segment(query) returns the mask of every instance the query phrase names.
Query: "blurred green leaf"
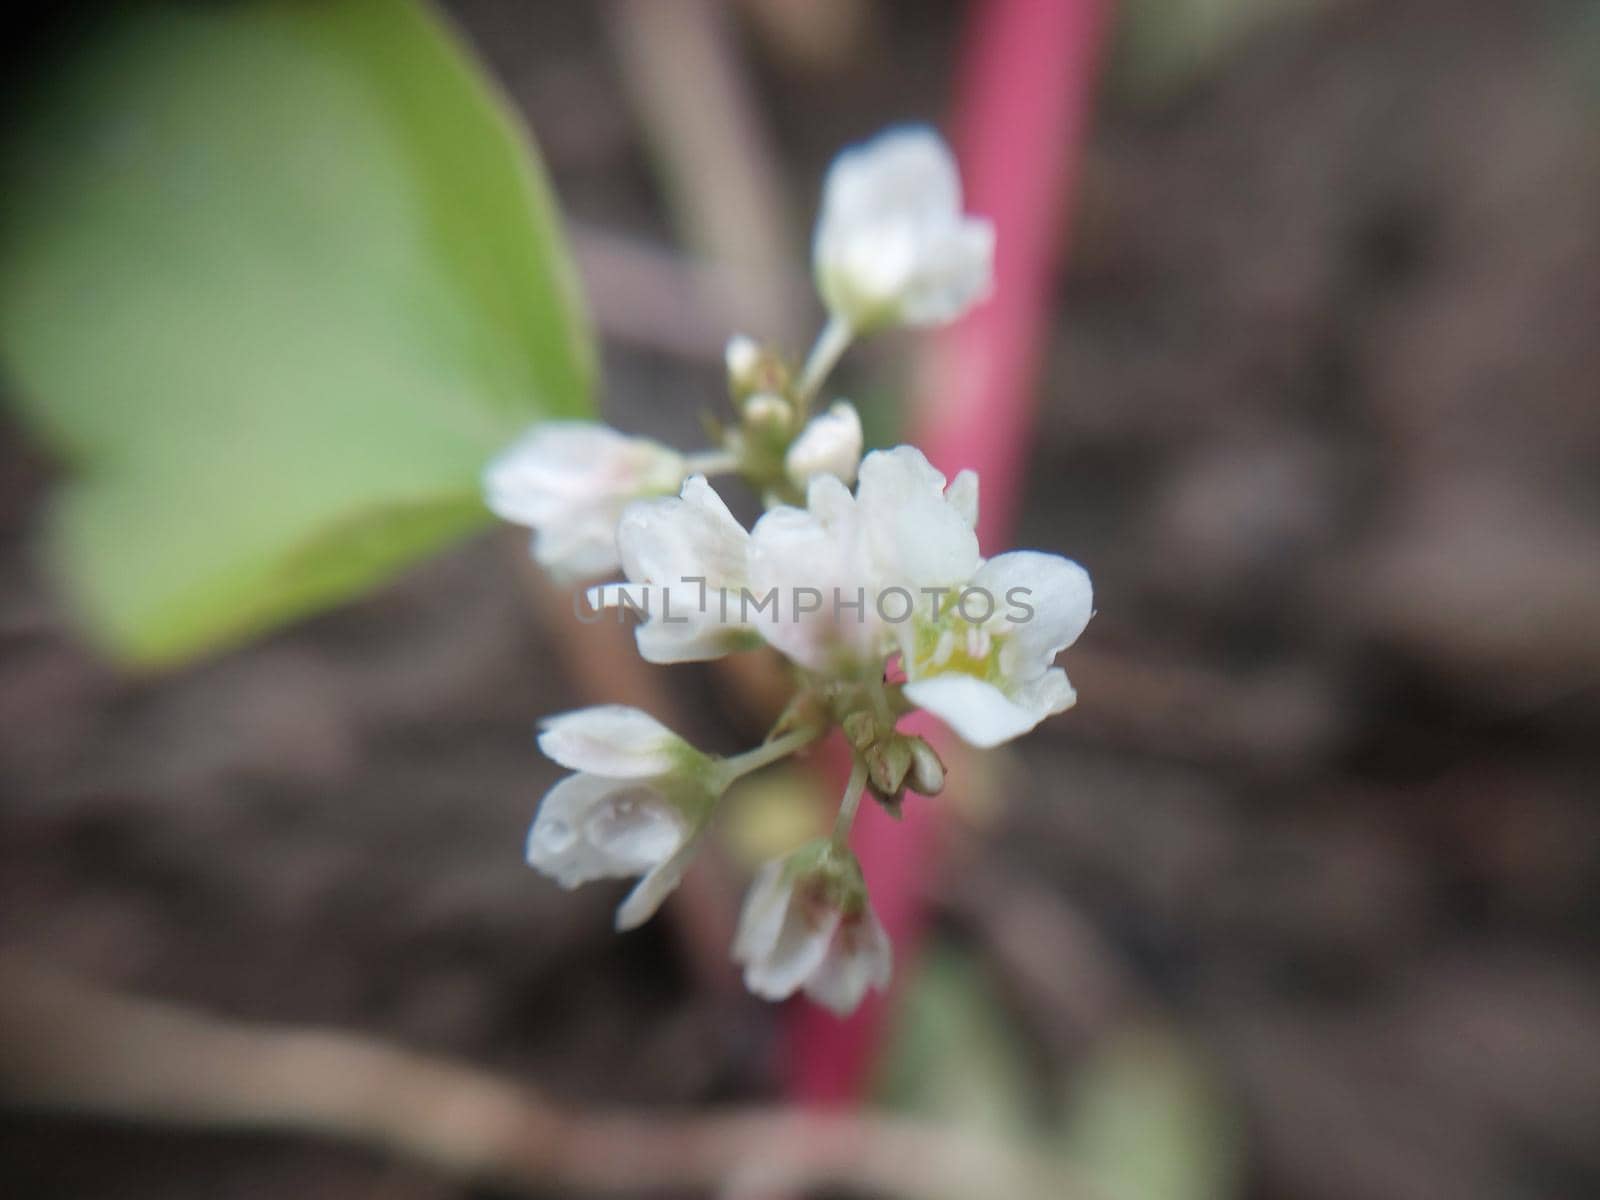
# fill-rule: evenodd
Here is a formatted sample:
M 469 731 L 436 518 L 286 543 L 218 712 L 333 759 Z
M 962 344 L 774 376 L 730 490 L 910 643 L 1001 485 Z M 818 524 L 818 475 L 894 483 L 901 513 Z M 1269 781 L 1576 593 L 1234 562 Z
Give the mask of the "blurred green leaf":
M 1239 1193 L 1239 1134 L 1234 1110 L 1205 1062 L 1172 1027 L 1159 1024 L 1126 1025 L 1093 1045 L 1085 1061 L 1072 1071 L 1067 1102 L 1052 1114 L 1041 1100 L 1045 1078 L 1030 1067 L 1030 1048 L 989 986 L 978 960 L 948 944 L 935 943 L 927 952 L 899 1002 L 876 1089 L 878 1099 L 895 1109 L 1051 1151 L 1107 1200 L 1223 1200 Z
M 1251 36 L 1275 24 L 1311 16 L 1336 0 L 1126 0 L 1119 12 L 1118 62 L 1120 82 L 1139 96 L 1160 101 L 1213 72 Z
M 975 960 L 948 945 L 929 947 L 897 1010 L 877 1088 L 879 1099 L 899 1110 L 1006 1137 L 1019 1138 L 1035 1133 L 1036 1125 L 1029 1102 L 1033 1087 L 1026 1068 L 1026 1050 L 989 988 Z
M 549 193 L 534 153 L 496 93 L 431 11 L 408 0 L 287 1 L 141 8 L 96 31 L 30 100 L 0 167 L 0 349 L 22 414 L 71 470 L 50 526 L 53 555 L 92 629 L 120 655 L 142 662 L 172 661 L 348 597 L 485 520 L 478 490 L 480 465 L 521 427 L 540 417 L 589 413 L 593 355 Z
M 1155 1026 L 1123 1031 L 1101 1044 L 1074 1078 L 1063 1146 L 1070 1158 L 1096 1182 L 1098 1192 L 1111 1200 L 1218 1200 L 1238 1194 L 1238 1133 L 1231 1109 L 1206 1066 L 1174 1033 Z

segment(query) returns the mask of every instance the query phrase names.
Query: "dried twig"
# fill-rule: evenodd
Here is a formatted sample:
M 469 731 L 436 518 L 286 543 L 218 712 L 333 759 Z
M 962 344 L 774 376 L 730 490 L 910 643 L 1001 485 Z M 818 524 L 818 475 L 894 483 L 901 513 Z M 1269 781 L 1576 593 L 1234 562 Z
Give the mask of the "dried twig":
M 807 278 L 791 262 L 785 271 L 761 277 L 692 258 L 683 253 L 630 236 L 570 222 L 568 232 L 597 324 L 607 339 L 671 355 L 701 364 L 718 362 L 730 332 L 746 324 L 750 313 L 801 311 L 809 296 Z
M 661 171 L 680 229 L 700 258 L 728 271 L 758 279 L 783 279 L 793 270 L 794 249 L 782 176 L 724 9 L 708 0 L 679 0 L 671 5 L 642 0 L 616 0 L 610 25 L 639 120 Z M 782 292 L 750 292 L 744 314 L 743 329 L 754 335 L 794 344 L 800 332 L 800 313 Z
M 1085 1194 L 1054 1162 L 958 1131 L 895 1118 L 767 1109 L 688 1117 L 565 1111 L 528 1089 L 483 1071 L 402 1050 L 371 1039 L 335 1032 L 249 1026 L 107 991 L 18 960 L 0 958 L 0 1093 L 26 1107 L 201 1128 L 292 1132 L 346 1139 L 421 1162 L 452 1175 L 528 1191 L 552 1189 L 602 1193 L 719 1187 L 800 1191 L 832 1186 L 892 1197 L 964 1197 L 987 1195 L 1054 1200 Z

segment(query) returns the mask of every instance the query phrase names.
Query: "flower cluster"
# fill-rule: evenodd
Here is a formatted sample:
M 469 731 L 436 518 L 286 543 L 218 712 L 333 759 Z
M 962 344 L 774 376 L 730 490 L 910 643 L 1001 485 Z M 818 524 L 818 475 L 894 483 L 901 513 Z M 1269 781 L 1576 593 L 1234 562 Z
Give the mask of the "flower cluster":
M 842 1014 L 889 981 L 892 951 L 847 838 L 863 795 L 898 811 L 904 792 L 938 793 L 946 768 L 929 742 L 896 727 L 910 711 L 926 709 L 975 747 L 998 746 L 1071 706 L 1076 695 L 1054 659 L 1084 630 L 1093 609 L 1090 582 L 1081 566 L 1055 555 L 1023 550 L 983 559 L 977 539 L 978 479 L 968 470 L 949 481 L 910 445 L 865 454 L 859 415 L 844 399 L 818 409 L 817 396 L 833 365 L 856 336 L 891 324 L 924 325 L 954 320 L 991 288 L 992 225 L 962 213 L 959 179 L 950 152 L 931 130 L 893 130 L 840 156 L 828 174 L 813 249 L 815 275 L 830 319 L 802 367 L 743 335 L 729 341 L 725 363 L 737 421 L 718 429 L 719 446 L 691 455 L 596 424 L 564 421 L 538 426 L 488 466 L 486 500 L 497 514 L 533 529 L 533 556 L 558 579 L 623 576 L 586 590 L 591 616 L 612 608 L 636 614 L 638 651 L 652 663 L 702 661 L 765 644 L 790 660 L 800 687 L 766 743 L 729 759 L 708 756 L 636 708 L 603 706 L 551 718 L 539 738 L 542 751 L 573 772 L 546 794 L 528 838 L 528 862 L 568 888 L 603 877 L 639 878 L 616 914 L 622 930 L 646 921 L 680 880 L 722 796 L 735 781 L 841 728 L 855 761 L 832 835 L 763 866 L 746 901 L 732 951 L 752 992 L 775 1000 L 800 992 Z M 737 473 L 765 500 L 765 513 L 746 530 L 707 478 Z

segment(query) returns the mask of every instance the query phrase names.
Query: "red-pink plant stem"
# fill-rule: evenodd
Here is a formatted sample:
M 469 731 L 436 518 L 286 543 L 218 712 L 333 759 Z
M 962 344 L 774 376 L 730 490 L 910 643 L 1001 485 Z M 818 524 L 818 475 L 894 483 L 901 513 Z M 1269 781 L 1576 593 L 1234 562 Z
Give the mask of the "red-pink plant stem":
M 975 5 L 966 34 L 953 131 L 970 211 L 992 218 L 997 230 L 994 297 L 928 344 L 911 438 L 947 476 L 969 467 L 981 474 L 979 541 L 987 554 L 1002 548 L 1014 526 L 1037 394 L 1036 381 L 1051 292 L 1087 130 L 1099 60 L 1109 27 L 1114 0 L 985 0 Z M 927 918 L 922 903 L 938 869 L 938 823 L 934 806 L 909 796 L 899 823 L 871 803 L 862 808 L 853 839 L 878 913 L 896 946 L 896 983 L 903 983 L 914 968 Z M 853 1017 L 842 1021 L 807 1003 L 791 1006 L 786 1034 L 790 1094 L 806 1103 L 834 1105 L 858 1099 L 867 1085 L 893 1004 L 893 997 L 872 996 Z M 941 726 L 920 714 L 902 727 L 929 736 L 950 763 L 956 748 Z M 842 782 L 849 770 L 842 745 L 833 744 L 828 774 Z M 949 787 L 960 787 L 964 767 L 953 761 Z

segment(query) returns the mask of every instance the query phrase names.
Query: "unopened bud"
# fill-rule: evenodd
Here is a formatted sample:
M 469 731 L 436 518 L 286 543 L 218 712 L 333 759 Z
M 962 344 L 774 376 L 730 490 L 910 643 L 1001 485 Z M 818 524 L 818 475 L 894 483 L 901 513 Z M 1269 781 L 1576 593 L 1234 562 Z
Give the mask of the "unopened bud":
M 864 711 L 854 711 L 845 716 L 841 724 L 846 737 L 855 749 L 863 751 L 875 741 L 877 736 L 877 725 L 872 715 Z
M 896 796 L 901 789 L 912 763 L 912 751 L 905 738 L 898 736 L 893 736 L 873 745 L 866 756 L 871 784 L 875 792 L 887 798 Z
M 942 791 L 945 779 L 945 767 L 937 753 L 927 741 L 919 736 L 908 739 L 911 764 L 908 782 L 912 789 L 921 795 L 932 796 Z
M 821 475 L 832 475 L 848 485 L 854 483 L 860 464 L 863 446 L 863 430 L 858 414 L 852 405 L 845 401 L 837 401 L 828 411 L 813 418 L 804 428 L 788 450 L 785 461 L 786 474 L 797 487 L 804 489 L 811 479 Z
M 743 406 L 744 421 L 748 427 L 786 429 L 793 424 L 795 414 L 792 405 L 781 396 L 768 392 L 759 392 L 746 399 Z
M 745 394 L 755 389 L 759 384 L 759 376 L 762 353 L 759 345 L 752 337 L 737 333 L 727 341 L 724 355 L 730 388 L 737 394 Z

